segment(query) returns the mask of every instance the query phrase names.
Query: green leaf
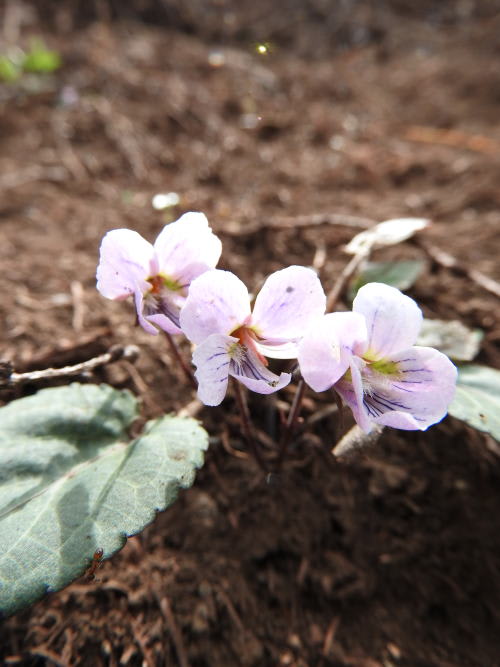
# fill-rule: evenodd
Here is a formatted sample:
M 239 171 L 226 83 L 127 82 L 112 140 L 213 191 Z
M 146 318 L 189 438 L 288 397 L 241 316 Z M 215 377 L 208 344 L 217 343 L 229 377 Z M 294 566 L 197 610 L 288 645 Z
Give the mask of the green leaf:
M 130 393 L 117 391 L 108 386 L 73 384 L 67 387 L 45 389 L 35 395 L 15 401 L 0 409 L 0 615 L 10 615 L 39 599 L 44 593 L 61 589 L 85 571 L 97 549 L 102 549 L 107 558 L 123 546 L 127 537 L 139 532 L 176 499 L 179 487 L 188 488 L 194 480 L 195 469 L 201 466 L 208 439 L 206 432 L 194 420 L 167 416 L 148 423 L 142 435 L 128 445 L 126 432 L 137 415 L 137 401 Z
M 350 286 L 350 299 L 353 300 L 358 290 L 364 285 L 371 282 L 380 282 L 397 288 L 401 290 L 405 290 L 412 286 L 426 267 L 426 262 L 423 260 L 404 260 L 406 261 L 383 262 L 367 262 Z
M 487 432 L 500 442 L 500 371 L 484 366 L 470 364 L 459 368 L 459 373 L 456 394 L 454 400 L 449 408 L 449 414 L 465 422 L 476 429 Z
M 30 50 L 26 54 L 22 64 L 24 71 L 40 74 L 46 73 L 50 73 L 58 69 L 62 63 L 61 58 L 58 52 L 47 49 L 43 41 L 36 39 L 32 41 Z
M 21 71 L 18 67 L 11 59 L 6 56 L 1 55 L 0 58 L 0 80 L 8 83 L 12 83 L 18 80 L 21 75 Z
M 417 340 L 417 345 L 436 348 L 454 360 L 459 361 L 470 361 L 477 356 L 483 336 L 483 332 L 478 329 L 470 329 L 457 320 L 447 321 L 435 319 L 424 319 L 422 325 L 421 331 Z

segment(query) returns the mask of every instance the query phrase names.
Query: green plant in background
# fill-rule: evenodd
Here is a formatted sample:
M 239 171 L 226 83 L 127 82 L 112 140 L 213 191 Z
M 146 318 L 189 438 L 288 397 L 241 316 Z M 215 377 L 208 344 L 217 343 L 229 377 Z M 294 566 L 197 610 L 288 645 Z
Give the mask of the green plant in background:
M 7 83 L 15 83 L 26 73 L 38 75 L 50 74 L 59 69 L 62 64 L 62 60 L 60 54 L 56 51 L 48 49 L 43 40 L 39 38 L 32 38 L 28 52 L 17 48 L 12 49 L 6 53 L 0 55 L 0 81 Z
M 5 55 L 0 55 L 0 81 L 3 81 L 7 83 L 12 83 L 18 80 L 22 73 L 20 69 L 16 63 L 12 59 Z
M 39 38 L 35 38 L 31 41 L 29 50 L 25 55 L 22 65 L 24 71 L 38 74 L 51 73 L 58 70 L 62 63 L 61 55 L 56 51 L 48 49 L 43 41 Z

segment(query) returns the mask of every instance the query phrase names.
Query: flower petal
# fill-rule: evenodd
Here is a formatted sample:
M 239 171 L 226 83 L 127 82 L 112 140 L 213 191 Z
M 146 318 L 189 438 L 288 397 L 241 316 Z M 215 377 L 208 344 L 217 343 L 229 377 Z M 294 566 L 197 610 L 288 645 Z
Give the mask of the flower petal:
M 365 395 L 363 389 L 362 375 L 364 364 L 362 360 L 356 357 L 352 357 L 349 364 L 351 381 L 343 378 L 334 386 L 347 405 L 351 408 L 354 417 L 357 423 L 362 430 L 367 433 L 372 429 L 372 421 L 367 411 L 365 403 Z
M 147 278 L 155 273 L 155 264 L 153 246 L 138 233 L 128 229 L 115 229 L 107 233 L 102 240 L 100 248 L 100 259 L 97 269 L 97 288 L 102 295 L 111 299 L 123 299 L 133 294 L 136 288 L 145 291 L 151 286 L 146 283 Z
M 423 430 L 440 421 L 446 416 L 448 407 L 454 398 L 457 374 L 457 370 L 453 363 L 442 353 L 432 348 L 415 346 L 392 357 L 391 362 L 396 364 L 398 371 L 397 377 L 391 376 L 386 385 L 376 389 L 369 400 L 375 408 L 380 409 L 382 414 L 373 420 L 378 423 L 402 429 Z
M 457 373 L 457 369 L 445 355 L 435 349 L 415 346 L 392 357 L 388 362 L 397 366 L 397 372 L 390 375 L 371 370 L 369 365 L 361 367 L 359 359 L 353 359 L 356 364 L 351 362 L 351 383 L 342 378 L 334 387 L 352 410 L 357 423 L 364 431 L 369 432 L 373 422 L 405 430 L 424 430 L 443 419 L 454 396 Z
M 137 320 L 140 325 L 144 328 L 147 333 L 154 335 L 158 335 L 158 329 L 149 322 L 144 315 L 144 297 L 142 292 L 138 288 L 134 292 L 134 299 L 136 308 L 137 316 Z
M 159 294 L 146 296 L 144 300 L 144 308 L 143 313 L 145 318 L 168 333 L 173 334 L 178 334 L 182 333 L 179 324 L 180 311 L 185 302 L 185 298 L 176 292 L 165 289 Z
M 270 275 L 265 282 L 255 301 L 251 323 L 264 344 L 270 344 L 277 347 L 279 343 L 283 343 L 301 338 L 316 319 L 320 318 L 324 313 L 326 305 L 326 297 L 318 277 L 313 270 L 300 266 L 291 266 Z
M 259 352 L 263 356 L 275 359 L 293 359 L 297 358 L 298 352 L 298 343 L 294 341 L 272 340 L 266 339 L 265 343 L 259 341 L 255 341 L 255 345 Z
M 193 354 L 193 362 L 197 368 L 195 375 L 198 382 L 198 396 L 205 405 L 214 406 L 219 405 L 226 394 L 231 357 L 228 350 L 237 342 L 237 338 L 218 334 L 213 334 L 204 340 L 195 350 Z
M 288 384 L 291 380 L 291 374 L 285 373 L 281 373 L 279 376 L 268 370 L 260 360 L 254 351 L 244 346 L 240 346 L 242 354 L 232 360 L 229 373 L 248 388 L 253 391 L 263 394 L 272 394 Z
M 367 336 L 365 321 L 362 315 L 355 313 L 331 313 L 324 316 L 306 335 L 299 344 L 298 358 L 302 375 L 309 386 L 315 391 L 323 391 L 329 388 L 343 376 L 349 367 L 351 356 L 356 352 L 364 351 Z
M 386 358 L 413 345 L 421 328 L 422 314 L 420 309 L 413 299 L 403 294 L 397 289 L 381 283 L 370 283 L 360 288 L 353 302 L 353 311 L 365 316 L 368 335 L 368 351 L 375 359 Z
M 151 315 L 146 318 L 147 321 L 151 322 L 162 330 L 170 334 L 183 334 L 182 330 L 178 327 L 166 316 L 161 314 Z
M 183 286 L 188 286 L 193 280 L 204 272 L 215 267 L 220 257 L 222 246 L 218 237 L 214 235 L 204 214 L 199 212 L 187 212 L 176 221 L 166 225 L 155 241 L 154 247 L 159 265 L 159 272 L 174 278 Z
M 180 324 L 183 332 L 193 343 L 200 343 L 211 334 L 218 333 L 228 335 L 245 323 L 250 314 L 249 296 L 246 286 L 233 274 L 227 271 L 217 270 L 210 270 L 195 279 L 191 284 L 186 302 L 180 314 Z
M 170 334 L 183 334 L 182 330 L 177 326 L 174 323 L 171 319 L 162 313 L 146 316 L 146 320 L 152 323 L 164 331 Z

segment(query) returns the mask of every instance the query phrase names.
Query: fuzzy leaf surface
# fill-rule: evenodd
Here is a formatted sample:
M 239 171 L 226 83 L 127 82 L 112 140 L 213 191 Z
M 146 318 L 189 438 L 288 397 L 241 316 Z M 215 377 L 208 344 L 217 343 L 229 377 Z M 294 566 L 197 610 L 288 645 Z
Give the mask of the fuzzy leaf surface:
M 203 454 L 208 442 L 207 434 L 194 420 L 167 416 L 147 423 L 142 435 L 129 443 L 126 431 L 137 416 L 137 400 L 128 392 L 115 390 L 108 385 L 73 385 L 42 390 L 35 395 L 17 400 L 0 409 L 0 615 L 10 615 L 39 599 L 46 592 L 57 591 L 85 572 L 96 549 L 102 549 L 105 559 L 121 548 L 129 536 L 139 532 L 176 499 L 179 488 L 189 487 L 194 480 L 195 470 L 203 464 Z
M 457 320 L 446 321 L 435 319 L 430 319 L 424 318 L 418 339 L 417 344 L 423 346 L 433 347 L 441 351 L 455 361 L 470 361 L 474 359 L 479 352 L 483 334 L 481 330 L 468 328 L 464 324 Z
M 484 366 L 470 364 L 459 368 L 459 373 L 455 398 L 449 408 L 449 414 L 465 422 L 478 430 L 487 432 L 500 442 L 500 371 Z
M 350 292 L 349 297 L 353 300 L 358 290 L 364 285 L 371 282 L 380 282 L 394 287 L 403 291 L 411 287 L 422 273 L 426 266 L 426 262 L 422 260 L 401 260 L 403 261 L 383 262 L 367 262 L 358 274 L 350 287 Z

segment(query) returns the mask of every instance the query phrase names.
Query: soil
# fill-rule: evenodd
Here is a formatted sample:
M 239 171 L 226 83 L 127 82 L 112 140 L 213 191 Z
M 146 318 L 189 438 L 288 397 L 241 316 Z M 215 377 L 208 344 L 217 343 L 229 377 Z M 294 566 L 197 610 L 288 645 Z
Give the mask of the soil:
M 142 400 L 145 418 L 179 410 L 194 398 L 162 337 L 152 337 L 135 327 L 132 304 L 108 302 L 95 291 L 95 269 L 100 239 L 109 228 L 130 227 L 152 241 L 165 223 L 188 210 L 204 210 L 224 246 L 221 267 L 235 271 L 255 291 L 268 273 L 290 264 L 315 265 L 328 291 L 348 259 L 341 247 L 358 231 L 352 218 L 430 217 L 434 225 L 419 238 L 376 253 L 376 259 L 425 257 L 428 268 L 410 291 L 428 316 L 459 320 L 485 331 L 478 361 L 500 369 L 498 299 L 466 274 L 471 268 L 499 280 L 500 170 L 500 2 L 332 2 L 297 0 L 274 5 L 258 0 L 238 3 L 218 2 L 46 2 L 5 3 L 1 8 L 2 49 L 39 35 L 63 56 L 64 66 L 51 76 L 26 76 L 13 85 L 0 85 L 1 359 L 10 359 L 18 371 L 83 361 L 116 343 L 140 345 L 138 362 L 117 362 L 86 379 L 133 390 Z M 10 619 L 0 621 L 0 661 L 6 665 L 126 665 L 348 667 L 492 667 L 500 665 L 500 448 L 492 439 L 449 417 L 425 433 L 386 431 L 376 445 L 340 462 L 329 453 L 342 426 L 328 408 L 332 396 L 309 392 L 302 412 L 306 426 L 298 428 L 280 474 L 265 476 L 245 449 L 232 396 L 219 408 L 198 412 L 212 439 L 206 462 L 191 490 L 100 568 L 93 582 L 80 580 Z M 276 435 L 277 413 L 292 401 L 296 384 L 274 399 L 249 398 L 255 422 L 270 448 Z M 178 192 L 181 202 L 167 213 L 152 208 L 152 196 L 161 192 Z M 458 271 L 444 267 L 431 258 L 423 245 L 447 251 L 459 261 Z M 339 308 L 350 306 L 344 293 Z

